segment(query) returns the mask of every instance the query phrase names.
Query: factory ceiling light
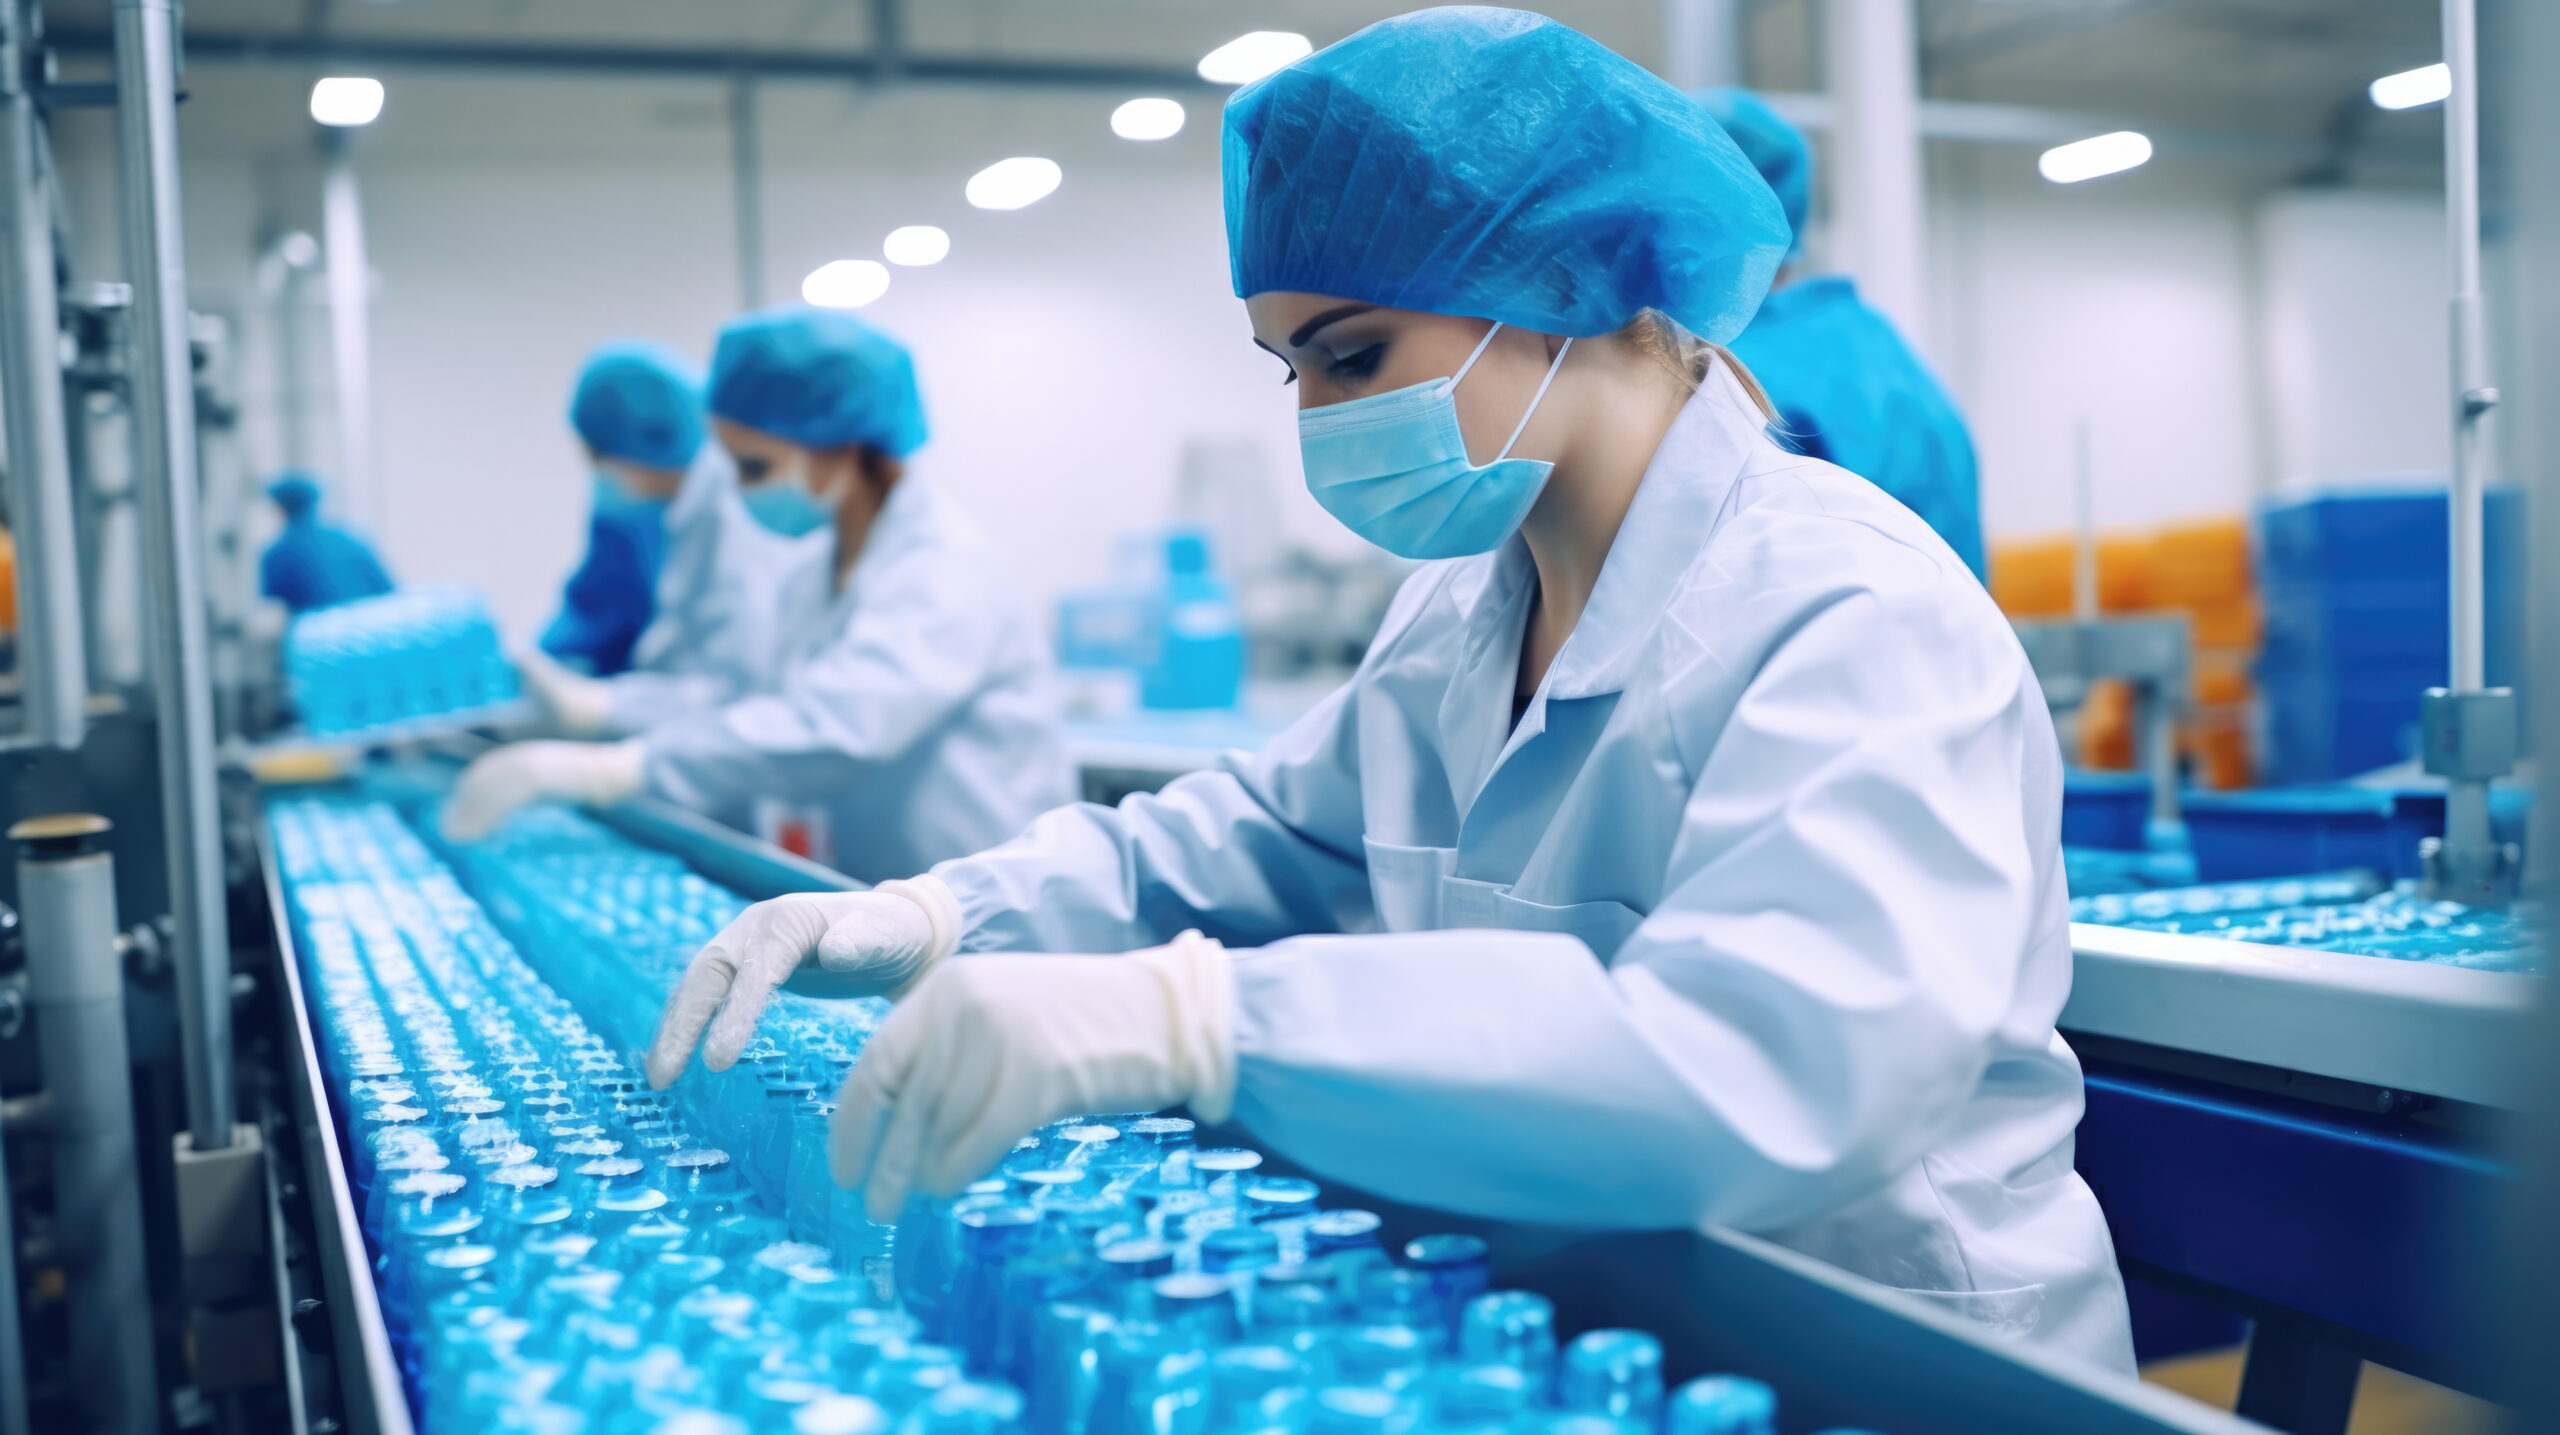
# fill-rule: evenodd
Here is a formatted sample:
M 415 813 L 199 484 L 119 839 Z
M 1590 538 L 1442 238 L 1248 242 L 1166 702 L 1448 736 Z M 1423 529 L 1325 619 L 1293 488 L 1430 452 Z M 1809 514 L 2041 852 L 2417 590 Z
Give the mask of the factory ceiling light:
M 966 184 L 965 195 L 969 203 L 977 208 L 995 210 L 1017 210 L 1036 202 L 1056 190 L 1062 179 L 1062 169 L 1052 160 L 1035 157 L 1006 158 L 976 173 Z
M 2146 135 L 2132 131 L 2116 131 L 2048 149 L 2039 157 L 2038 168 L 2043 177 L 2055 183 L 2075 183 L 2141 166 L 2152 157 L 2153 147 Z
M 1181 103 L 1169 98 L 1149 97 L 1129 100 L 1114 110 L 1109 121 L 1116 136 L 1132 140 L 1151 141 L 1172 137 L 1182 129 L 1186 116 Z
M 2443 101 L 2451 94 L 2450 68 L 2442 62 L 2384 76 L 2372 82 L 2368 93 L 2374 105 L 2387 110 L 2398 110 L 2418 107 Z
M 370 124 L 378 117 L 383 107 L 385 92 L 381 81 L 368 77 L 325 77 L 315 83 L 310 94 L 309 113 L 316 122 L 333 127 L 357 127 Z
M 1218 84 L 1241 85 L 1261 78 L 1310 54 L 1313 48 L 1306 36 L 1292 32 L 1258 31 L 1245 34 L 1213 50 L 1200 61 L 1197 70 L 1202 79 Z
M 890 285 L 890 272 L 883 264 L 870 260 L 836 260 L 820 266 L 804 279 L 801 289 L 802 298 L 811 305 L 828 308 L 853 309 L 865 306 L 881 297 Z
M 939 262 L 947 256 L 950 249 L 950 236 L 940 227 L 926 225 L 903 226 L 892 231 L 883 242 L 883 253 L 891 263 L 912 267 L 928 266 Z

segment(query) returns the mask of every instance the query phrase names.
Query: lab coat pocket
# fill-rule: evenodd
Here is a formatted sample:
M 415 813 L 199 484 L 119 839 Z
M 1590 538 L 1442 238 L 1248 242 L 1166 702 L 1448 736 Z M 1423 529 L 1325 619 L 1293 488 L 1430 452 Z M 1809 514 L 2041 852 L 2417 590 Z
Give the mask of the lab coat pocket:
M 1452 877 L 1443 881 L 1439 907 L 1443 925 L 1452 928 L 1490 928 L 1561 933 L 1579 938 L 1606 964 L 1643 919 L 1632 907 L 1610 899 L 1562 905 L 1541 904 L 1514 896 L 1508 886 Z
M 1945 1313 L 1977 1324 L 2004 1338 L 2028 1338 L 2034 1334 L 2042 1318 L 2047 1285 L 2041 1283 L 1993 1291 L 1952 1291 L 1891 1287 L 1896 1292 Z
M 1531 902 L 1503 892 L 1496 901 L 1500 925 L 1512 929 L 1561 932 L 1581 938 L 1604 964 L 1612 962 L 1617 952 L 1643 920 L 1643 915 L 1624 903 L 1607 899 L 1557 906 Z
M 1382 927 L 1388 932 L 1435 931 L 1446 925 L 1441 919 L 1441 888 L 1455 864 L 1455 849 L 1405 846 L 1363 838 L 1374 904 Z

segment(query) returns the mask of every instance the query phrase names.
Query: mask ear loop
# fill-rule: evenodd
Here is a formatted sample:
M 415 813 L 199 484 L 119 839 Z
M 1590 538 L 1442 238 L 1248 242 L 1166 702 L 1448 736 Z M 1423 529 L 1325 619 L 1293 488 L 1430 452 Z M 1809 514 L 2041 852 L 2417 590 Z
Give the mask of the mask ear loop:
M 1452 393 L 1504 325 L 1501 321 L 1495 321 L 1456 373 L 1444 385 L 1441 390 L 1443 397 Z
M 1568 337 L 1564 342 L 1513 433 L 1493 462 L 1498 464 L 1506 459 L 1525 429 L 1557 374 L 1574 339 Z

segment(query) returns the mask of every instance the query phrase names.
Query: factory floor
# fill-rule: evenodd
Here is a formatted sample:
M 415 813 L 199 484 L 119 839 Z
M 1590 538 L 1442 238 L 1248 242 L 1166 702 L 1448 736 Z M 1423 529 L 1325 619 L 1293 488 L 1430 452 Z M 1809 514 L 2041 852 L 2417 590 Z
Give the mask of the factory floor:
M 2501 1408 L 2379 1365 L 2367 1364 L 2363 1369 L 2347 1435 L 2499 1435 L 2511 1426 Z M 2245 1346 L 2153 1362 L 2140 1370 L 2143 1378 L 2220 1409 L 2230 1409 L 2236 1404 Z

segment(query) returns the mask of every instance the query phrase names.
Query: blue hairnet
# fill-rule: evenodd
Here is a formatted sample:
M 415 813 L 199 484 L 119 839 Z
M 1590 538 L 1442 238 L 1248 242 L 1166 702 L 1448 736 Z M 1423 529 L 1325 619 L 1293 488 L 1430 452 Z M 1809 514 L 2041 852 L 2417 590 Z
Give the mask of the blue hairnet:
M 311 476 L 300 471 L 292 471 L 281 475 L 267 486 L 266 493 L 289 518 L 300 518 L 316 512 L 322 496 L 319 486 Z
M 591 354 L 582 368 L 569 407 L 569 420 L 579 436 L 596 455 L 659 469 L 681 471 L 690 465 L 704 438 L 699 369 L 671 347 L 644 341 L 606 343 Z
M 1803 135 L 1755 94 L 1737 87 L 1698 91 L 1696 98 L 1722 127 L 1777 195 L 1794 238 L 1800 244 L 1808 211 L 1813 157 Z
M 908 351 L 896 341 L 845 312 L 796 305 L 767 309 L 740 317 L 721 331 L 714 354 L 708 396 L 708 408 L 720 417 L 813 449 L 869 445 L 901 458 L 925 443 L 927 428 Z
M 1729 137 L 1680 91 L 1569 27 L 1534 14 L 1487 7 L 1445 7 L 1385 20 L 1236 92 L 1225 106 L 1223 177 L 1233 283 L 1239 298 L 1282 289 L 1431 312 L 1496 319 L 1536 331 L 1577 337 L 1612 332 L 1651 307 L 1712 342 L 1732 338 L 1753 315 L 1790 241 L 1780 204 Z

